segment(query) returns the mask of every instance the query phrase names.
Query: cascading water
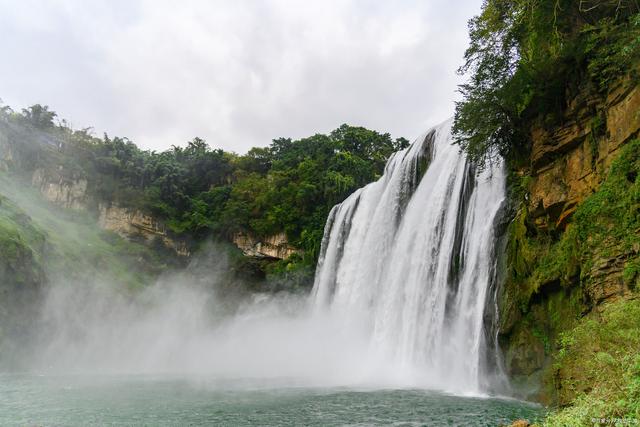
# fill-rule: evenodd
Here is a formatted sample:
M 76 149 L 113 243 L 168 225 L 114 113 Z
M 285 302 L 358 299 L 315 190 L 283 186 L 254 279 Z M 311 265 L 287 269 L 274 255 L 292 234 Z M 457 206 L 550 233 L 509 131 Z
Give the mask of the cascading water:
M 377 181 L 357 191 L 332 210 L 326 225 L 313 293 L 315 307 L 333 312 L 361 314 L 369 339 L 369 354 L 400 375 L 411 376 L 425 386 L 459 392 L 483 392 L 486 388 L 483 366 L 484 356 L 494 344 L 485 316 L 496 273 L 495 248 L 495 224 L 505 197 L 505 181 L 502 165 L 494 165 L 477 174 L 472 165 L 452 142 L 450 120 L 431 130 L 406 149 L 395 154 L 388 162 L 383 176 Z

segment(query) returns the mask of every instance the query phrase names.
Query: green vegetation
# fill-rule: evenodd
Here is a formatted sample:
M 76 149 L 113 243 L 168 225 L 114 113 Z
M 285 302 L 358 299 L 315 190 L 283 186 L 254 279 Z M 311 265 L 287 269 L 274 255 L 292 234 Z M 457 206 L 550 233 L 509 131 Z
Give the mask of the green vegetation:
M 528 329 L 539 344 L 529 341 L 521 344 L 526 348 L 537 346 L 544 349 L 545 356 L 554 358 L 556 364 L 545 370 L 546 397 L 553 396 L 561 405 L 572 405 L 547 419 L 550 426 L 582 425 L 592 417 L 637 417 L 640 374 L 637 356 L 640 352 L 640 321 L 638 300 L 622 300 L 593 309 L 590 315 L 583 318 L 583 313 L 600 302 L 589 298 L 599 298 L 599 289 L 607 279 L 598 274 L 604 259 L 617 258 L 624 263 L 622 280 L 632 296 L 636 295 L 640 282 L 640 177 L 640 139 L 625 145 L 614 161 L 605 180 L 596 191 L 579 205 L 565 231 L 559 234 L 556 230 L 541 231 L 529 222 L 526 210 L 522 207 L 510 227 L 508 249 L 509 272 L 506 285 L 505 308 L 514 307 L 519 314 L 519 326 L 515 336 L 525 337 Z M 523 176 L 520 180 L 525 187 L 529 179 Z M 514 192 L 525 191 L 515 185 Z
M 53 125 L 54 114 L 48 108 L 37 105 L 19 114 L 6 110 L 0 116 L 0 130 L 19 153 L 22 168 L 31 171 L 39 168 L 60 179 L 88 179 L 88 191 L 96 201 L 117 202 L 120 206 L 133 207 L 152 214 L 167 223 L 172 232 L 201 240 L 209 235 L 219 239 L 230 239 L 235 233 L 247 233 L 259 238 L 285 231 L 290 243 L 304 252 L 303 258 L 290 264 L 305 269 L 314 264 L 318 254 L 325 220 L 331 207 L 343 200 L 356 189 L 376 179 L 382 174 L 386 160 L 392 153 L 409 145 L 405 138 L 393 140 L 390 136 L 362 128 L 343 125 L 328 135 L 316 135 L 298 140 L 283 138 L 275 139 L 267 148 L 252 148 L 245 156 L 211 148 L 202 139 L 196 138 L 183 147 L 174 147 L 162 153 L 141 150 L 127 138 L 92 138 L 88 129 L 75 131 L 63 124 Z
M 640 56 L 640 7 L 637 2 L 629 0 L 593 0 L 585 1 L 563 0 L 549 1 L 527 0 L 485 0 L 481 14 L 469 22 L 471 43 L 465 54 L 465 64 L 460 68 L 459 73 L 469 73 L 469 81 L 459 88 L 464 98 L 456 106 L 454 129 L 457 142 L 466 150 L 470 157 L 481 165 L 498 154 L 512 161 L 525 158 L 529 147 L 528 132 L 531 121 L 541 119 L 548 127 L 556 124 L 567 104 L 580 91 L 587 91 L 595 96 L 606 94 L 622 76 L 636 77 L 635 66 Z
M 30 218 L 5 197 L 0 195 L 0 251 L 3 255 L 0 259 L 0 271 L 1 285 L 5 287 L 37 286 L 42 280 L 43 274 L 41 265 L 45 241 L 44 232 L 32 222 Z
M 81 282 L 89 278 L 98 282 L 113 283 L 119 287 L 131 289 L 139 288 L 151 282 L 165 269 L 172 259 L 142 244 L 125 240 L 114 233 L 103 231 L 96 227 L 95 221 L 87 213 L 55 208 L 41 198 L 36 189 L 26 188 L 5 174 L 0 173 L 0 245 L 3 256 L 2 261 L 6 267 L 0 274 L 0 284 L 14 283 L 33 288 L 39 287 L 49 280 L 61 279 L 66 282 L 76 281 Z
M 144 245 L 126 240 L 110 232 L 100 231 L 89 214 L 57 208 L 46 202 L 36 189 L 22 185 L 14 178 L 0 171 L 0 364 L 4 367 L 20 368 L 24 355 L 29 353 L 31 326 L 38 321 L 39 307 L 51 283 L 63 285 L 78 283 L 110 284 L 114 290 L 128 294 L 153 282 L 158 276 L 174 259 Z
M 573 405 L 554 414 L 545 420 L 544 426 L 559 427 L 585 425 L 593 425 L 592 419 L 597 418 L 636 420 L 640 418 L 640 328 L 640 300 L 622 300 L 603 306 L 602 313 L 596 313 L 581 320 L 575 328 L 562 334 L 560 351 L 554 368 L 559 374 L 557 387 L 561 392 L 561 402 Z M 616 425 L 613 421 L 606 425 Z
M 589 140 L 594 174 L 600 174 L 598 161 L 599 141 L 607 139 L 606 101 L 620 87 L 632 87 L 637 82 L 640 59 L 640 5 L 631 0 L 553 0 L 485 0 L 481 14 L 469 22 L 471 42 L 459 71 L 470 79 L 459 88 L 463 99 L 457 103 L 453 130 L 456 141 L 481 168 L 498 156 L 504 157 L 511 170 L 510 187 L 514 218 L 508 229 L 506 282 L 500 297 L 501 326 L 507 348 L 506 356 L 516 375 L 527 377 L 533 373 L 545 376 L 545 383 L 538 396 L 550 402 L 557 398 L 562 405 L 574 405 L 547 419 L 547 426 L 588 425 L 592 417 L 638 417 L 638 388 L 639 380 L 638 339 L 623 339 L 640 332 L 637 302 L 624 300 L 600 306 L 623 281 L 626 296 L 635 296 L 640 281 L 640 141 L 632 141 L 621 149 L 603 182 L 596 191 L 579 204 L 567 224 L 537 223 L 527 201 L 531 179 L 539 180 L 531 166 L 531 128 L 553 131 L 564 122 L 573 100 L 585 100 L 591 116 Z M 623 268 L 622 278 L 618 277 L 620 264 Z M 556 360 L 555 368 L 545 361 Z
M 640 140 L 636 140 L 625 145 L 612 165 L 607 177 L 598 190 L 579 205 L 565 232 L 558 238 L 552 231 L 547 233 L 535 232 L 536 228 L 527 223 L 527 216 L 524 208 L 519 212 L 511 226 L 509 250 L 509 264 L 511 268 L 510 283 L 519 288 L 521 306 L 526 307 L 531 297 L 547 284 L 556 283 L 566 288 L 578 285 L 585 287 L 592 283 L 591 271 L 596 260 L 618 254 L 625 254 L 624 280 L 629 288 L 637 289 L 640 278 L 638 268 L 640 262 L 640 181 L 637 176 L 640 169 Z
M 45 278 L 42 261 L 45 244 L 45 237 L 43 231 L 33 224 L 28 216 L 6 198 L 0 195 L 0 251 L 2 255 L 0 259 L 0 363 L 8 363 L 15 364 L 18 358 L 16 350 L 24 340 L 23 328 L 30 319 L 29 315 L 33 309 L 33 303 Z

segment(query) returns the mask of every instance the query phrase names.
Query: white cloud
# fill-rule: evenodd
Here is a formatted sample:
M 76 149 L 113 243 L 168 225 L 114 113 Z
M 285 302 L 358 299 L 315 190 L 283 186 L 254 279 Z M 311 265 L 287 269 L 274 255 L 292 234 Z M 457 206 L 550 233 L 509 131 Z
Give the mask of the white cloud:
M 78 127 L 93 125 L 98 131 L 129 137 L 143 147 L 161 150 L 201 135 L 212 145 L 241 152 L 281 136 L 302 137 L 318 132 L 327 132 L 345 122 L 390 132 L 395 136 L 414 137 L 425 128 L 452 115 L 457 78 L 454 70 L 460 65 L 467 40 L 466 21 L 479 10 L 481 0 L 445 1 L 375 1 L 353 0 L 299 1 L 271 0 L 219 1 L 194 0 L 181 2 L 158 0 L 118 1 L 45 0 L 0 1 L 0 52 L 4 52 L 0 69 L 0 97 L 15 108 L 45 102 Z

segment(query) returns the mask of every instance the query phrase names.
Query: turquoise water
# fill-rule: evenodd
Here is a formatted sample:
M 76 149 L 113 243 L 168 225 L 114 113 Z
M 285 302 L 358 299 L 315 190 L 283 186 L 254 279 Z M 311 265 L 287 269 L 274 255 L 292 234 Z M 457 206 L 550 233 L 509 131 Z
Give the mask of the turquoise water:
M 267 382 L 239 381 L 223 381 L 151 376 L 60 376 L 4 375 L 0 377 L 0 426 L 82 426 L 93 425 L 170 426 L 178 425 L 279 426 L 395 425 L 402 426 L 499 426 L 520 418 L 532 420 L 542 414 L 541 407 L 517 401 L 501 399 L 462 397 L 421 390 L 366 390 L 362 389 L 286 387 Z

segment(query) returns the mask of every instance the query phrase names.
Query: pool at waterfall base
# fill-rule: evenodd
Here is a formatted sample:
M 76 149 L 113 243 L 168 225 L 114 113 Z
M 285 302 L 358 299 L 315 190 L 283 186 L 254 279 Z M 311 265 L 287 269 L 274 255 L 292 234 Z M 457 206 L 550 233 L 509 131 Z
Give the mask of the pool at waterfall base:
M 489 397 L 457 396 L 434 391 L 415 389 L 371 389 L 355 387 L 313 388 L 293 385 L 282 385 L 282 381 L 224 380 L 209 378 L 145 375 L 68 375 L 64 376 L 24 374 L 0 375 L 0 426 L 71 426 L 104 425 L 148 426 L 205 425 L 247 426 L 251 425 L 282 426 L 394 425 L 399 426 L 490 426 L 507 425 L 517 419 L 536 420 L 544 414 L 540 406 L 512 399 Z

